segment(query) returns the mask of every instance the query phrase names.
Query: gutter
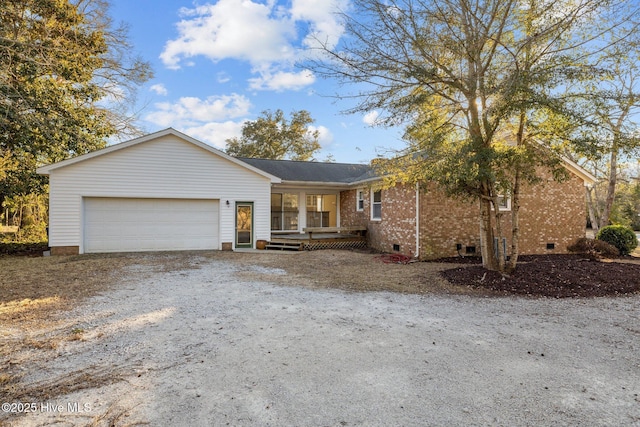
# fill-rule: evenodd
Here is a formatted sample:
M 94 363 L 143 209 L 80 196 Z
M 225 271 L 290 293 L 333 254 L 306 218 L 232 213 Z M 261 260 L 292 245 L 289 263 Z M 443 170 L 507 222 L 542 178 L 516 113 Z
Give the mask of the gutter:
M 277 184 L 281 186 L 300 187 L 334 187 L 347 189 L 352 187 L 351 183 L 339 182 L 333 182 L 311 181 L 297 181 L 283 180 Z
M 312 187 L 336 187 L 348 189 L 352 188 L 356 188 L 360 186 L 366 185 L 372 182 L 381 180 L 382 178 L 378 177 L 368 178 L 368 179 L 350 182 L 339 182 L 317 181 L 299 181 L 281 179 L 283 180 L 278 184 L 297 187 L 311 186 Z

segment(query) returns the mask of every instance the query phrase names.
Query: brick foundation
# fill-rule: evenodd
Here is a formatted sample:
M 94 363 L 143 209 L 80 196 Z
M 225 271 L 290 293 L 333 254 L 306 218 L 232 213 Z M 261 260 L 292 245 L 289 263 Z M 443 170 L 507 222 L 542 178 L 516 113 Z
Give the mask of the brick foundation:
M 59 246 L 55 247 L 51 247 L 51 255 L 54 256 L 59 256 L 78 255 L 79 253 L 79 246 Z

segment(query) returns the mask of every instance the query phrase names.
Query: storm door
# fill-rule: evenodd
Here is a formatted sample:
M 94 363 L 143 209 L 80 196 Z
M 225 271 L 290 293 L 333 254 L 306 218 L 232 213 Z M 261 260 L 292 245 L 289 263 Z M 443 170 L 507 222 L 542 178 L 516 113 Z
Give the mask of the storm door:
M 235 244 L 236 248 L 253 248 L 253 230 L 252 226 L 253 220 L 253 202 L 236 202 L 236 240 Z

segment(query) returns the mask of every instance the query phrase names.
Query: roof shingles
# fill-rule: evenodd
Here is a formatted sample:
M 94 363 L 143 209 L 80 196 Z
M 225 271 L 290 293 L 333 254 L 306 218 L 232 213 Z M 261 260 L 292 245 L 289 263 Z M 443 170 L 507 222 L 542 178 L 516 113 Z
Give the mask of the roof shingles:
M 261 159 L 240 157 L 237 159 L 270 174 L 280 178 L 284 181 L 305 182 L 330 183 L 339 183 L 350 184 L 374 178 L 376 176 L 371 166 L 362 164 L 332 163 Z

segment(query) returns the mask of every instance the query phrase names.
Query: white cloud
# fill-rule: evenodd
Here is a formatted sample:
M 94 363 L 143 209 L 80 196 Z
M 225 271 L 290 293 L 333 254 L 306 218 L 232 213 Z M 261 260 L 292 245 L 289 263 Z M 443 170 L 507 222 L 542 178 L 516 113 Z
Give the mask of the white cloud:
M 285 90 L 299 90 L 315 82 L 315 77 L 311 71 L 307 70 L 304 70 L 297 73 L 280 71 L 273 73 L 267 72 L 263 72 L 260 77 L 249 79 L 250 88 L 256 90 L 271 90 L 279 92 Z
M 291 11 L 292 19 L 299 21 L 308 21 L 310 24 L 310 30 L 303 41 L 303 45 L 308 48 L 318 45 L 316 39 L 326 43 L 329 48 L 335 47 L 344 30 L 344 26 L 338 18 L 336 14 L 337 11 L 346 11 L 349 4 L 348 0 L 293 0 Z
M 218 72 L 216 76 L 217 78 L 217 82 L 220 83 L 226 83 L 230 81 L 231 80 L 231 76 L 227 73 L 223 71 L 219 72 Z
M 180 128 L 196 126 L 200 126 L 205 123 L 214 122 L 218 122 L 247 116 L 251 105 L 250 101 L 244 96 L 236 94 L 231 95 L 215 96 L 211 96 L 203 100 L 196 97 L 186 97 L 180 98 L 176 103 L 164 102 L 154 104 L 155 110 L 146 116 L 144 119 L 159 126 Z
M 313 132 L 317 130 L 319 134 L 319 142 L 322 147 L 326 147 L 331 145 L 334 141 L 334 136 L 328 128 L 324 126 L 315 126 L 311 125 L 308 129 L 309 132 Z
M 368 113 L 363 117 L 362 121 L 366 124 L 370 126 L 372 126 L 376 124 L 379 116 L 379 112 L 374 110 Z
M 154 92 L 159 95 L 164 96 L 168 95 L 168 91 L 164 85 L 162 84 L 154 84 L 148 89 L 153 92 Z
M 348 5 L 348 0 L 293 0 L 289 6 L 280 5 L 274 0 L 262 2 L 255 0 L 219 0 L 215 3 L 181 9 L 182 20 L 177 24 L 178 37 L 167 42 L 160 57 L 168 68 L 179 69 L 189 58 L 203 56 L 215 62 L 225 59 L 232 59 L 248 62 L 255 77 L 248 82 L 253 89 L 282 91 L 288 89 L 297 90 L 314 82 L 315 78 L 308 72 L 292 72 L 292 65 L 305 51 L 316 44 L 315 38 L 325 41 L 331 46 L 335 45 L 345 30 L 334 13 L 338 7 L 344 10 Z
M 224 150 L 226 146 L 226 140 L 231 138 L 240 136 L 244 120 L 239 121 L 229 121 L 213 123 L 207 123 L 200 126 L 195 126 L 180 128 L 177 129 L 197 139 L 207 143 L 213 146 Z
M 289 40 L 295 39 L 295 27 L 290 20 L 275 15 L 273 1 L 266 4 L 256 3 L 250 0 L 220 0 L 216 3 L 198 6 L 193 9 L 182 8 L 181 12 L 183 19 L 177 25 L 179 35 L 177 39 L 168 41 L 160 57 L 169 68 L 179 68 L 180 59 L 202 55 L 216 61 L 223 59 L 236 59 L 248 61 L 253 64 L 291 59 L 294 51 Z

